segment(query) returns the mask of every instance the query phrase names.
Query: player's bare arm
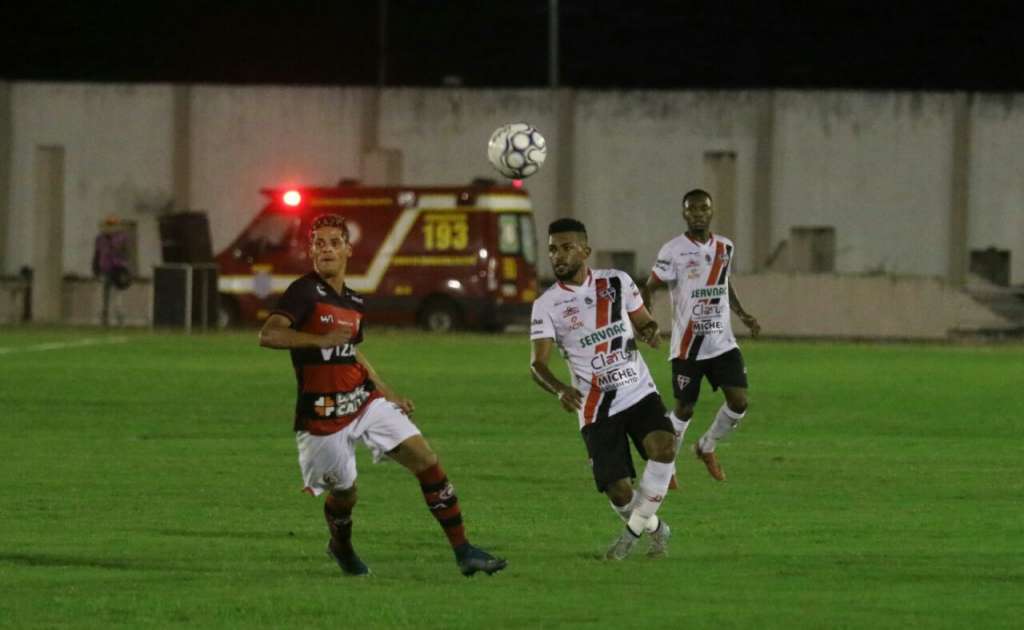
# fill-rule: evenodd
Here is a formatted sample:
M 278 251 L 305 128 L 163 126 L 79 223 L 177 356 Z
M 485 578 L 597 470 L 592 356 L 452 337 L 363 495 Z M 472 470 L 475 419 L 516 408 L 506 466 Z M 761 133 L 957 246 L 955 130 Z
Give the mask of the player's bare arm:
M 641 295 L 645 306 L 649 311 L 653 309 L 653 293 L 661 289 L 667 288 L 667 284 L 652 272 L 643 287 L 641 287 Z
M 563 383 L 550 371 L 549 362 L 554 340 L 549 338 L 545 338 L 532 341 L 531 360 L 531 374 L 534 381 L 543 389 L 556 395 L 563 409 L 569 412 L 575 412 L 582 408 L 582 394 L 576 389 Z
M 744 310 L 734 289 L 732 282 L 729 285 L 730 309 L 737 315 L 746 327 L 750 330 L 752 337 L 758 337 L 761 329 L 759 323 L 755 317 Z
M 629 316 L 636 334 L 639 339 L 653 348 L 657 348 L 659 344 L 659 328 L 657 323 L 652 317 L 646 307 L 641 307 L 629 313 Z
M 265 322 L 259 333 L 259 346 L 275 349 L 328 348 L 343 345 L 351 339 L 353 332 L 351 325 L 344 323 L 340 323 L 333 329 L 323 335 L 299 331 L 291 328 L 291 320 L 280 314 L 272 314 Z
M 373 383 L 375 388 L 382 393 L 387 400 L 395 404 L 405 413 L 411 416 L 415 408 L 413 401 L 397 394 L 383 381 L 361 351 L 356 350 L 356 360 L 366 369 L 369 380 Z

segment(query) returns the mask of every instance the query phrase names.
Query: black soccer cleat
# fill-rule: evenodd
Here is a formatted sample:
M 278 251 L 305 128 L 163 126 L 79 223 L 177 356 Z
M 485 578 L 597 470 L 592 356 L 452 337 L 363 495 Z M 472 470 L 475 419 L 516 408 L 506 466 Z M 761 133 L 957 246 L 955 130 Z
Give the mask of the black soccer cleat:
M 358 556 L 353 549 L 346 553 L 336 553 L 328 542 L 327 553 L 329 557 L 333 558 L 341 569 L 344 575 L 356 577 L 364 576 L 368 576 L 372 573 L 369 568 Z
M 493 556 L 485 551 L 466 543 L 455 549 L 456 561 L 460 571 L 464 576 L 469 577 L 480 571 L 490 575 L 504 569 L 507 565 L 507 561 Z

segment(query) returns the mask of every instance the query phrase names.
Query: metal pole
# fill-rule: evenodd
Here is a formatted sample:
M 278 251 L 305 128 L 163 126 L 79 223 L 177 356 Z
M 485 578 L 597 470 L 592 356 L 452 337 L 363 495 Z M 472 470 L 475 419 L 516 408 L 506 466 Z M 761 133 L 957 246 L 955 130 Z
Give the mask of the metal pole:
M 548 57 L 549 66 L 548 70 L 549 88 L 557 88 L 559 85 L 559 11 L 558 0 L 549 0 L 548 43 L 548 48 L 549 52 Z
M 388 0 L 379 0 L 378 40 L 378 87 L 383 88 L 387 83 L 387 67 L 388 41 L 387 37 L 388 29 L 387 23 L 388 19 Z

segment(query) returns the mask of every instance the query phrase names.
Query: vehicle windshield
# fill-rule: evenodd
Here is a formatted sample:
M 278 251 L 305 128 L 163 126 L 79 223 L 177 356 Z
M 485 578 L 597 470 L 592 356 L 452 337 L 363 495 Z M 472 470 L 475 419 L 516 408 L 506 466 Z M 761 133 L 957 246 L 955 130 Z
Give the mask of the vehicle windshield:
M 533 220 L 531 215 L 518 213 L 508 213 L 499 215 L 499 253 L 507 255 L 521 255 L 528 262 L 532 264 L 536 263 L 536 245 Z
M 499 253 L 507 255 L 518 255 L 520 252 L 520 245 L 518 221 L 517 215 L 513 214 L 501 214 L 499 217 Z
M 240 244 L 244 247 L 261 250 L 284 249 L 289 245 L 289 241 L 299 221 L 298 217 L 275 212 L 268 212 L 259 216 L 246 231 Z
M 536 264 L 536 239 L 534 229 L 534 223 L 531 215 L 521 214 L 519 218 L 521 244 L 524 258 L 529 264 Z

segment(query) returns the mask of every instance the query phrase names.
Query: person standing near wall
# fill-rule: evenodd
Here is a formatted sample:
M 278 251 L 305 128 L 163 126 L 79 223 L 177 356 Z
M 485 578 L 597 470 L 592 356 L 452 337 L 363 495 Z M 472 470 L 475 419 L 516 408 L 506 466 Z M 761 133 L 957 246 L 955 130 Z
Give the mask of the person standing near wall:
M 730 311 L 735 313 L 756 338 L 760 331 L 758 320 L 743 309 L 730 282 L 730 271 L 734 253 L 733 241 L 709 231 L 714 209 L 711 194 L 696 188 L 685 194 L 682 201 L 683 217 L 687 224 L 687 231 L 663 245 L 643 291 L 644 304 L 652 311 L 652 292 L 667 287 L 672 301 L 673 324 L 670 356 L 676 405 L 669 417 L 675 429 L 678 451 L 693 413 L 703 378 L 707 378 L 713 389 L 723 389 L 725 400 L 710 427 L 695 445 L 694 450 L 714 479 L 724 482 L 725 476 L 715 453 L 716 443 L 737 427 L 747 408 L 747 376 L 743 358 L 731 328 Z
M 103 284 L 101 322 L 104 327 L 109 325 L 111 305 L 114 309 L 114 315 L 119 324 L 123 323 L 124 316 L 120 306 L 120 300 L 112 295 L 113 291 L 126 289 L 131 284 L 131 274 L 128 267 L 129 253 L 129 237 L 120 219 L 115 215 L 108 215 L 100 224 L 100 232 L 95 239 L 92 266 L 93 274 L 102 280 Z

